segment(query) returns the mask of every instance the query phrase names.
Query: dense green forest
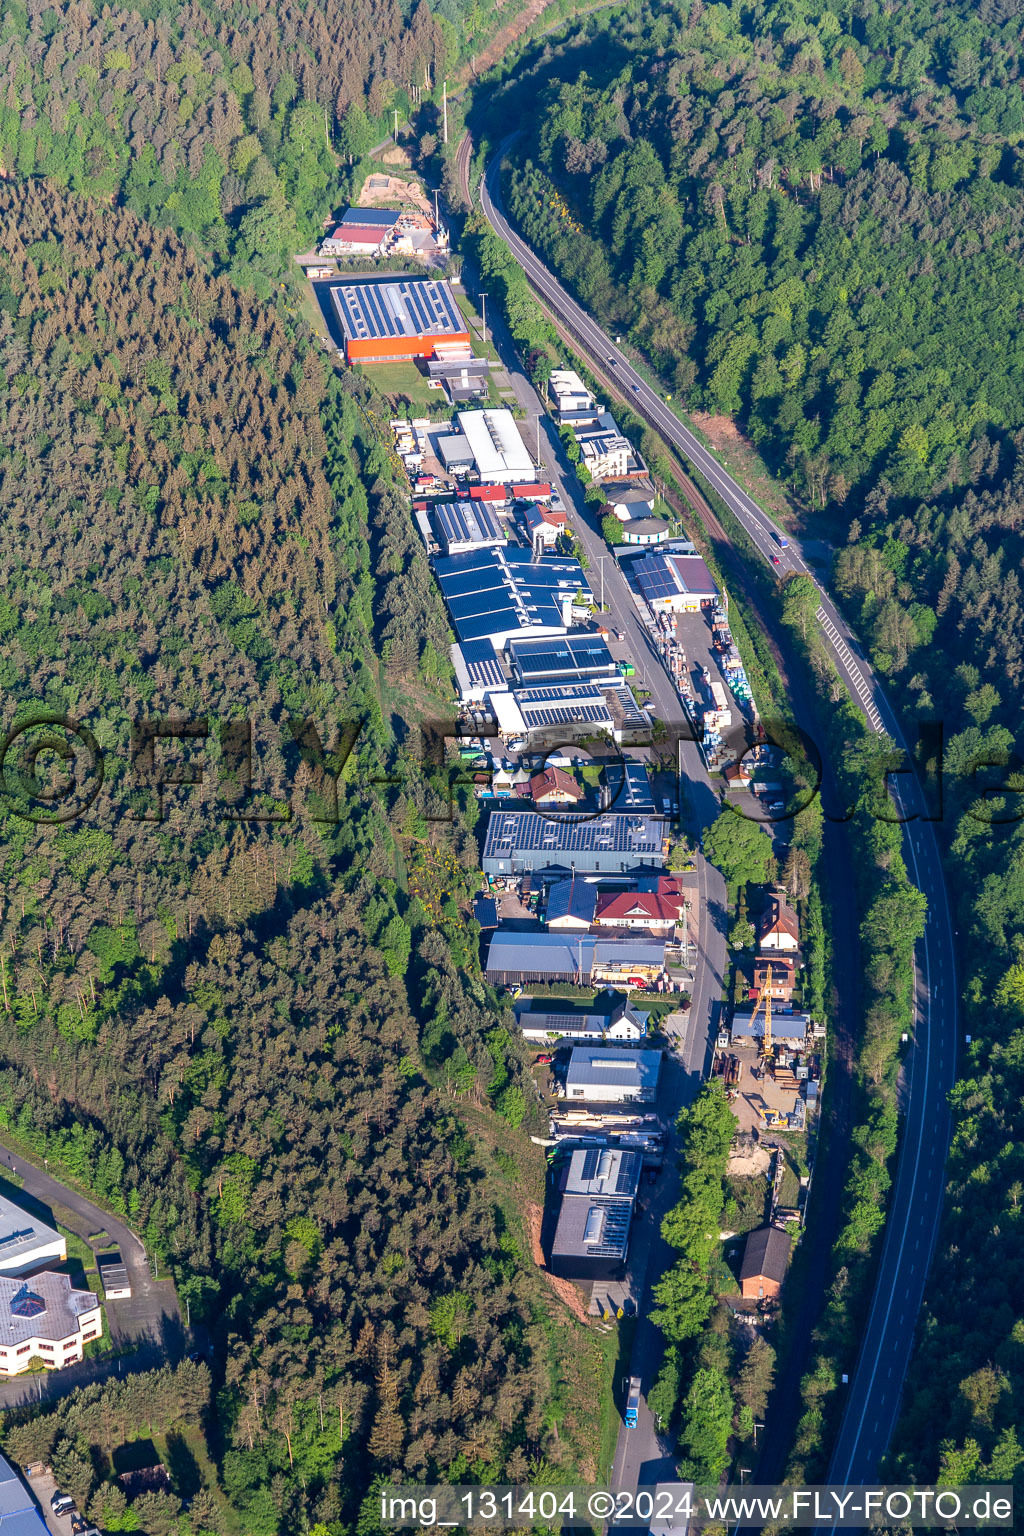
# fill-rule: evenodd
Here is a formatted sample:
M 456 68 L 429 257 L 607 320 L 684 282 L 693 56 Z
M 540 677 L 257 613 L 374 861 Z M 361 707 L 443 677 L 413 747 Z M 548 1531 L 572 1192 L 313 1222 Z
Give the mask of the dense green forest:
M 74 0 L 55 6 L 6 0 L 0 10 L 0 175 L 45 176 L 58 188 L 124 200 L 155 224 L 173 227 L 233 267 L 240 280 L 263 285 L 287 272 L 289 257 L 322 233 L 322 221 L 349 195 L 351 172 L 368 149 L 392 131 L 394 110 L 403 121 L 411 110 L 434 128 L 442 78 L 521 8 L 483 0 L 338 0 L 318 6 L 228 3 L 179 5 L 157 0 L 135 7 L 94 8 Z
M 375 1475 L 522 1477 L 536 1459 L 590 1472 L 604 1352 L 532 1275 L 516 1175 L 529 1143 L 515 1136 L 534 1096 L 515 1042 L 482 982 L 466 902 L 478 853 L 465 812 L 430 830 L 442 799 L 423 766 L 417 719 L 447 706 L 446 620 L 379 431 L 379 406 L 365 383 L 326 372 L 307 329 L 219 275 L 173 232 L 156 230 L 132 213 L 31 181 L 0 186 L 0 502 L 5 723 L 18 731 L 4 764 L 0 1121 L 21 1141 L 122 1212 L 179 1282 L 179 1294 L 216 1340 L 216 1399 L 204 1413 L 223 1484 L 248 1533 L 350 1530 Z M 81 720 L 105 752 L 105 781 L 81 816 L 52 826 L 43 793 L 89 786 L 90 758 L 53 759 L 55 721 L 33 726 L 42 714 Z M 131 746 L 133 721 L 203 722 L 203 736 L 158 742 L 152 770 Z M 346 721 L 362 727 L 349 756 Z M 207 1530 L 205 1503 L 191 1528 Z
M 557 41 L 532 46 L 474 107 L 478 131 L 497 144 L 513 121 L 521 125 L 505 184 L 517 223 L 593 311 L 627 336 L 688 408 L 734 417 L 793 501 L 794 526 L 839 546 L 830 577 L 909 723 L 941 720 L 945 734 L 943 834 L 962 950 L 965 1031 L 973 1036 L 957 1088 L 947 1213 L 892 1461 L 899 1476 L 1011 1477 L 1022 1461 L 1015 1428 L 1024 1410 L 1024 1334 L 1013 1279 L 1024 1250 L 1022 1077 L 1024 1008 L 1020 721 L 1024 667 L 1020 576 L 1024 514 L 1024 276 L 1024 13 L 1015 0 L 940 0 L 935 4 L 707 4 L 632 3 L 589 19 Z M 813 1457 L 828 1373 L 809 1385 L 801 1455 Z M 824 1343 L 844 1308 L 838 1291 L 823 1327 Z

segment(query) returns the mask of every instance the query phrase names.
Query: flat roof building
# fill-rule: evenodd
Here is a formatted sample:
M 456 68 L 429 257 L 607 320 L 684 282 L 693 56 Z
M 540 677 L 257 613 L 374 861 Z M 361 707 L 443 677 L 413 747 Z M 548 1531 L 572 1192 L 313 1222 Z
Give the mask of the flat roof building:
M 491 940 L 485 975 L 495 985 L 508 986 L 559 981 L 581 986 L 597 982 L 631 985 L 634 978 L 647 982 L 660 976 L 664 969 L 665 941 L 655 939 L 602 939 L 592 935 L 569 933 L 522 933 L 498 929 Z
M 460 502 L 434 504 L 433 515 L 440 542 L 448 555 L 488 546 L 504 546 L 505 536 L 493 512 L 486 503 Z
M 536 483 L 536 469 L 511 412 L 506 409 L 465 410 L 458 413 L 460 433 L 467 441 L 473 456 L 475 467 L 482 481 L 505 484 Z
M 331 287 L 330 292 L 344 335 L 346 360 L 350 363 L 433 357 L 437 342 L 462 342 L 468 347 L 470 340 L 467 325 L 446 282 L 429 279 L 370 279 Z
M 645 868 L 650 872 L 663 868 L 667 847 L 662 825 L 644 814 L 609 812 L 594 816 L 571 812 L 541 815 L 525 808 L 492 811 L 488 821 L 482 861 L 483 872 L 492 879 L 512 879 L 528 872 L 563 869 L 566 873 L 619 873 Z
M 566 1077 L 566 1102 L 578 1101 L 604 1103 L 630 1102 L 655 1103 L 662 1058 L 662 1051 L 601 1048 L 581 1046 L 573 1049 Z
M 570 633 L 548 639 L 513 639 L 508 642 L 507 651 L 510 668 L 515 681 L 523 687 L 536 687 L 548 684 L 567 684 L 596 679 L 617 680 L 619 673 L 606 642 L 597 635 L 582 633 Z
M 594 397 L 576 372 L 570 369 L 553 369 L 548 380 L 548 388 L 554 400 L 560 421 L 564 421 L 566 417 L 578 417 L 584 414 L 593 412 L 595 405 Z
M 621 477 L 637 466 L 630 442 L 619 431 L 602 431 L 591 434 L 579 434 L 577 438 L 582 464 L 589 472 L 593 480 L 599 482 L 608 477 Z
M 85 1343 L 102 1335 L 102 1324 L 99 1301 L 93 1292 L 73 1289 L 69 1275 L 44 1270 L 27 1279 L 0 1275 L 0 1376 L 12 1376 L 21 1373 L 37 1360 L 52 1370 L 82 1359 Z
M 658 553 L 648 555 L 637 561 L 633 569 L 643 597 L 652 611 L 698 611 L 703 603 L 709 602 L 718 596 L 718 590 L 703 559 L 697 554 Z
M 631 518 L 624 523 L 621 536 L 622 542 L 628 545 L 643 546 L 662 544 L 670 537 L 670 525 L 662 519 L 654 517 Z
M 539 636 L 561 634 L 570 626 L 578 595 L 587 606 L 593 599 L 579 563 L 570 557 L 534 557 L 529 550 L 489 547 L 435 560 L 434 569 L 459 642 L 487 639 L 499 650 L 512 638 L 531 633 Z
M 0 1196 L 0 1275 L 14 1276 L 23 1275 L 46 1264 L 60 1263 L 67 1258 L 66 1240 L 57 1230 L 5 1197 Z
M 627 1255 L 632 1217 L 644 1163 L 640 1152 L 615 1148 L 589 1148 L 573 1152 L 562 1182 L 562 1196 L 549 1262 L 552 1273 L 569 1279 L 608 1278 L 620 1273 Z

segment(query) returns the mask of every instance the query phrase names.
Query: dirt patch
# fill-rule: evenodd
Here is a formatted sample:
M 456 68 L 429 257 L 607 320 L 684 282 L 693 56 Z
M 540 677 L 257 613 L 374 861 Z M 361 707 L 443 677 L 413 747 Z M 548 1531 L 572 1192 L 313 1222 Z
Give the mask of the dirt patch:
M 433 211 L 432 205 L 418 182 L 408 182 L 403 179 L 375 170 L 367 177 L 356 201 L 356 206 L 366 207 L 387 206 L 392 207 L 396 204 L 416 209 L 417 211 L 432 215 Z M 405 151 L 399 151 L 403 156 Z
M 474 56 L 475 70 L 470 66 L 460 70 L 457 79 L 460 84 L 466 84 L 474 74 L 479 76 L 496 64 L 506 51 L 548 7 L 550 0 L 529 0 L 529 4 L 511 21 L 499 30 L 484 50 Z
M 394 146 L 377 156 L 381 163 L 393 166 L 400 166 L 406 169 L 412 169 L 411 157 L 405 148 L 398 146 Z
M 733 419 L 726 416 L 693 411 L 689 417 L 716 451 L 727 456 L 727 466 L 739 475 L 760 504 L 784 516 L 794 511 L 779 486 L 766 469 L 752 443 L 742 432 Z
M 771 1156 L 768 1150 L 758 1146 L 748 1155 L 734 1155 L 729 1157 L 726 1173 L 731 1176 L 754 1176 L 768 1173 L 771 1161 Z
M 553 1275 L 546 1269 L 543 1251 L 541 1244 L 542 1210 L 535 1202 L 527 1201 L 525 1207 L 533 1260 L 544 1280 L 559 1298 L 582 1323 L 589 1325 L 594 1321 L 588 1316 L 582 1295 L 572 1282 Z

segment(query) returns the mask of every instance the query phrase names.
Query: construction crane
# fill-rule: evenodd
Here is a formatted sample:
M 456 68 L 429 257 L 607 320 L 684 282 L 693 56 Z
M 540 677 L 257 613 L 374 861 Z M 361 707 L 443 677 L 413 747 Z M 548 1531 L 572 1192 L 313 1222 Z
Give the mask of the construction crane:
M 764 1033 L 762 1044 L 762 1062 L 766 1069 L 770 1072 L 774 1062 L 774 1050 L 772 1036 L 772 969 L 770 961 L 767 965 L 764 983 L 759 991 L 751 1017 L 751 1033 L 759 1011 L 763 1003 L 765 1012 Z

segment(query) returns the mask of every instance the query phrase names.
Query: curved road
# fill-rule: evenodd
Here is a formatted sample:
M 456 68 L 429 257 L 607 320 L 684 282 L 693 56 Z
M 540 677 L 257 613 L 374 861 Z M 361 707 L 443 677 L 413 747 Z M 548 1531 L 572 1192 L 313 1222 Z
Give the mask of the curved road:
M 906 1065 L 905 1117 L 897 1170 L 874 1295 L 856 1366 L 848 1361 L 851 1383 L 828 1480 L 836 1482 L 867 1482 L 875 1478 L 895 1424 L 927 1274 L 941 1219 L 949 1128 L 948 1096 L 956 1070 L 958 993 L 952 923 L 937 840 L 917 778 L 907 772 L 900 774 L 896 803 L 906 807 L 905 842 L 908 867 L 928 903 L 925 933 L 917 952 L 916 1019 Z M 501 203 L 497 172 L 513 135 L 499 146 L 480 187 L 482 210 L 496 233 L 505 241 L 543 302 L 575 337 L 583 355 L 631 396 L 634 409 L 703 475 L 739 521 L 765 560 L 775 560 L 780 573 L 799 572 L 815 582 L 820 600 L 817 615 L 824 644 L 854 703 L 863 711 L 873 731 L 906 750 L 899 724 L 870 666 L 839 613 L 806 564 L 796 541 L 780 549 L 771 519 L 671 411 L 606 334 L 575 301 L 509 224 Z M 460 149 L 461 165 L 467 164 L 469 137 Z M 615 1471 L 625 1471 L 621 1446 Z

